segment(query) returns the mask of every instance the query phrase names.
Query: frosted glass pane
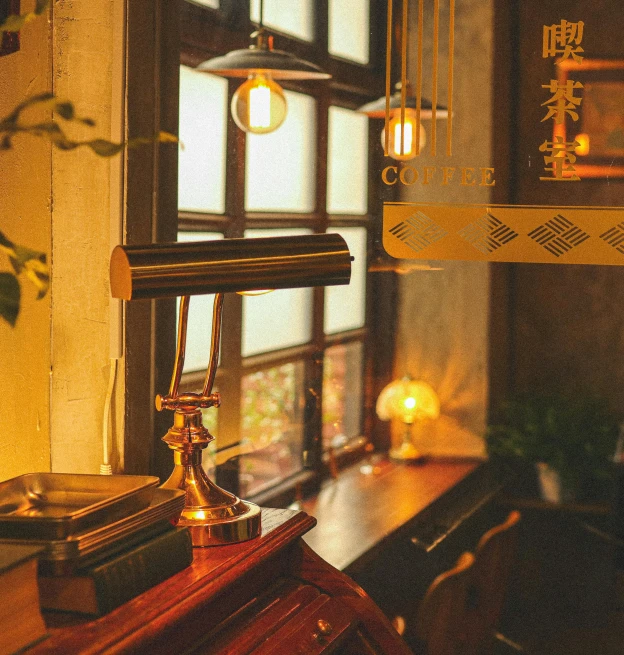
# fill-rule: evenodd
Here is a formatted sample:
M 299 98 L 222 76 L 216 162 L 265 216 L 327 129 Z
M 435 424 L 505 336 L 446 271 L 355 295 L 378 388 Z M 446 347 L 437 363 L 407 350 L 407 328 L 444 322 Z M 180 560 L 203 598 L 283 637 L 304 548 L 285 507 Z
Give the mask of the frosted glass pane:
M 323 435 L 323 449 L 344 447 L 351 439 L 361 436 L 361 423 L 363 400 L 363 386 L 362 382 L 363 362 L 363 346 L 359 341 L 347 344 L 341 344 L 328 348 L 325 352 L 323 368 L 323 394 L 322 398 L 323 420 L 322 437 Z
M 312 288 L 300 288 L 298 289 L 280 289 L 261 296 L 243 296 L 242 353 L 243 357 L 307 343 L 310 341 L 312 332 L 312 314 L 313 292 Z M 272 236 L 291 236 L 309 234 L 310 230 L 300 229 L 286 229 L 282 230 L 246 230 L 245 238 L 254 238 Z
M 220 0 L 191 0 L 192 2 L 206 6 L 214 8 L 219 8 L 219 6 Z
M 352 272 L 350 284 L 345 286 L 331 286 L 325 288 L 325 306 L 324 327 L 326 335 L 362 327 L 365 321 L 366 278 L 367 264 L 366 260 L 367 250 L 367 236 L 365 228 L 341 228 L 327 231 L 338 233 L 344 238 L 354 259 L 352 263 Z
M 212 317 L 214 298 L 214 294 L 191 296 L 187 328 L 187 343 L 185 360 L 183 372 L 203 371 L 207 370 L 212 330 Z M 201 232 L 178 232 L 178 241 L 201 241 L 222 239 L 223 235 L 217 233 Z M 176 318 L 176 330 L 179 317 L 179 301 L 177 301 Z
M 314 23 L 313 0 L 264 0 L 263 15 L 263 22 L 266 26 L 311 42 L 314 37 Z M 260 16 L 260 0 L 251 0 L 250 9 L 250 16 L 252 21 L 259 22 Z
M 240 494 L 243 498 L 267 488 L 302 470 L 303 436 L 304 422 L 302 412 L 304 405 L 304 367 L 302 362 L 292 362 L 279 367 L 257 372 L 242 378 L 241 444 L 247 453 L 240 456 Z
M 225 164 L 227 108 L 227 81 L 223 78 L 199 72 L 185 66 L 180 66 L 179 136 L 183 146 L 179 152 L 178 188 L 179 196 L 178 207 L 183 210 L 223 213 L 225 200 Z
M 328 170 L 327 211 L 331 214 L 363 214 L 367 213 L 368 177 L 368 118 L 356 112 L 338 107 L 329 107 L 328 147 Z
M 369 63 L 369 24 L 370 20 L 369 13 L 370 0 L 329 0 L 329 52 L 334 55 L 348 59 L 363 64 Z
M 312 97 L 302 94 L 286 91 L 288 111 L 285 121 L 276 131 L 268 134 L 248 134 L 246 142 L 247 159 L 246 176 L 246 193 L 245 206 L 248 211 L 273 211 L 312 212 L 315 206 L 316 127 L 316 102 Z

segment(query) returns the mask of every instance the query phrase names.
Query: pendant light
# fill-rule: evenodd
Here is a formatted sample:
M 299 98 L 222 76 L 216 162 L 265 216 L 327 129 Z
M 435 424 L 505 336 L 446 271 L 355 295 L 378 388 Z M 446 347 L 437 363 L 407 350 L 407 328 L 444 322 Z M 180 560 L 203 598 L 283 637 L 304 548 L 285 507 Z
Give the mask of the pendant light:
M 268 34 L 263 25 L 263 0 L 260 0 L 260 27 L 250 37 L 255 41 L 246 49 L 235 50 L 219 57 L 208 60 L 199 65 L 198 70 L 227 77 L 248 79 L 236 90 L 231 103 L 231 113 L 238 127 L 246 132 L 262 134 L 274 131 L 283 123 L 287 112 L 287 104 L 283 90 L 275 80 L 293 80 L 330 79 L 330 75 L 314 64 L 285 51 L 273 49 L 273 36 Z
M 426 142 L 426 133 L 422 124 L 422 120 L 433 119 L 432 104 L 427 98 L 421 98 L 420 111 L 420 121 L 416 109 L 416 99 L 410 85 L 407 81 L 404 95 L 402 91 L 402 85 L 399 81 L 395 86 L 395 93 L 390 96 L 389 108 L 388 139 L 388 155 L 396 160 L 403 161 L 413 159 L 421 152 Z M 386 96 L 383 96 L 358 108 L 358 112 L 365 114 L 370 118 L 385 118 L 387 106 Z M 447 107 L 436 105 L 436 119 L 441 119 L 449 117 Z M 386 144 L 386 131 L 385 124 L 381 131 L 381 142 L 383 148 Z M 403 97 L 405 102 L 403 113 L 401 109 Z

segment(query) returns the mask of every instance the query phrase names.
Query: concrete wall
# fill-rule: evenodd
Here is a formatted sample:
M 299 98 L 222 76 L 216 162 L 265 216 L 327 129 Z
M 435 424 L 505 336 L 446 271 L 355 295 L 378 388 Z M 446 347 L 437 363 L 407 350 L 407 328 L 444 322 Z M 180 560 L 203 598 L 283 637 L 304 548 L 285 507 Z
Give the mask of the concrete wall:
M 0 319 L 0 479 L 6 479 L 27 471 L 50 470 L 49 412 L 51 296 L 37 302 L 35 288 L 28 281 L 21 281 L 22 307 L 15 329 Z M 14 242 L 50 254 L 51 226 L 51 149 L 48 142 L 28 136 L 15 137 L 12 150 L 0 152 L 0 229 Z M 29 97 L 49 90 L 51 82 L 51 34 L 47 19 L 41 18 L 26 25 L 21 31 L 21 51 L 0 58 L 0 116 L 5 116 L 19 103 Z M 0 270 L 10 270 L 10 264 L 4 255 L 0 255 Z M 35 121 L 46 119 L 46 113 L 38 111 L 28 114 Z M 23 11 L 28 3 L 22 2 Z
M 413 272 L 400 278 L 399 324 L 395 370 L 397 376 L 408 375 L 428 381 L 438 393 L 442 408 L 442 418 L 422 433 L 420 445 L 424 451 L 442 455 L 483 455 L 483 445 L 481 437 L 485 426 L 488 390 L 487 363 L 489 272 L 487 264 L 472 262 L 431 262 L 432 267 L 440 267 L 444 270 Z M 458 166 L 491 167 L 491 84 L 493 55 L 492 0 L 456 0 L 453 118 L 453 153 L 450 158 L 444 154 L 446 138 L 445 120 L 437 123 L 438 156 L 432 157 L 427 144 L 419 157 L 410 163 L 420 169 L 425 166 Z M 413 202 L 481 203 L 489 201 L 489 190 L 482 187 L 418 183 L 403 190 L 402 200 Z M 447 83 L 448 43 L 448 3 L 441 3 L 440 28 L 438 103 L 448 104 Z M 423 95 L 431 98 L 432 70 L 432 2 L 425 3 L 423 50 Z M 410 9 L 410 59 L 407 69 L 413 81 L 416 68 L 416 6 Z M 424 125 L 430 140 L 431 124 L 429 120 Z
M 52 248 L 54 273 L 52 325 L 51 451 L 53 471 L 96 472 L 102 459 L 102 425 L 104 402 L 109 376 L 109 302 L 108 266 L 110 252 L 111 170 L 117 163 L 95 156 L 87 147 L 68 153 L 54 149 L 52 189 L 54 199 Z M 115 3 L 105 0 L 56 2 L 54 16 L 54 91 L 57 96 L 74 100 L 80 113 L 95 120 L 98 126 L 73 132 L 78 137 L 87 139 L 97 137 L 110 138 L 112 114 L 118 110 L 112 107 L 115 41 L 123 25 L 115 25 Z
M 0 225 L 14 241 L 48 252 L 52 266 L 52 291 L 43 301 L 35 302 L 33 290 L 24 284 L 25 303 L 16 330 L 0 323 L 0 480 L 30 471 L 43 470 L 96 473 L 102 460 L 102 418 L 109 377 L 109 309 L 108 264 L 110 249 L 111 197 L 114 216 L 120 188 L 119 163 L 97 157 L 86 148 L 65 152 L 51 148 L 44 140 L 21 136 L 12 151 L 0 154 Z M 120 114 L 121 86 L 115 66 L 120 65 L 116 44 L 122 42 L 123 17 L 118 0 L 57 0 L 49 21 L 45 16 L 31 22 L 22 32 L 22 51 L 0 59 L 0 114 L 4 115 L 22 98 L 48 90 L 74 103 L 79 114 L 96 120 L 96 128 L 67 126 L 67 133 L 75 139 L 109 138 L 120 129 L 111 119 Z M 120 418 L 112 421 L 120 435 Z M 119 383 L 115 394 L 116 398 L 123 392 Z M 120 415 L 121 402 L 112 407 Z M 113 83 L 119 97 L 114 101 Z M 31 8 L 23 1 L 22 11 Z

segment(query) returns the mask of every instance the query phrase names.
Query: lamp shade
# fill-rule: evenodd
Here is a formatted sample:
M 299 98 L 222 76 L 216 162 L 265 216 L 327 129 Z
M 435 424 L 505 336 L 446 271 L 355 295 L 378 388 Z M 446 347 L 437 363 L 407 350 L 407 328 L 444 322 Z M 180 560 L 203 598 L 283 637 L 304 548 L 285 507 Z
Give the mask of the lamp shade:
M 398 380 L 394 380 L 383 389 L 378 398 L 376 405 L 376 413 L 381 420 L 389 420 L 396 418 L 407 424 L 411 424 L 418 420 L 438 418 L 440 411 L 440 406 L 438 396 L 430 385 L 423 381 L 416 381 L 409 378 L 405 378 Z
M 340 235 L 331 233 L 297 236 L 250 239 L 226 239 L 215 241 L 117 246 L 113 251 L 110 264 L 111 293 L 113 297 L 129 300 L 216 293 L 348 284 L 350 280 L 352 258 L 346 243 Z

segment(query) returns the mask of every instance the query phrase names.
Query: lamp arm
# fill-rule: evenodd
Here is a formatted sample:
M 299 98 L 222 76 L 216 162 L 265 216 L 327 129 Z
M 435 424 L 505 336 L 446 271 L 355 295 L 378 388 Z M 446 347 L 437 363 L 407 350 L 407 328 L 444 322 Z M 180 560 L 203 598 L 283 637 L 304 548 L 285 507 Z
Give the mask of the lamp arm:
M 225 296 L 222 292 L 215 294 L 213 307 L 212 330 L 209 363 L 203 389 L 203 396 L 207 396 L 211 395 L 218 364 L 221 334 L 223 301 Z
M 175 410 L 181 408 L 206 408 L 220 405 L 219 394 L 212 394 L 212 389 L 216 375 L 219 353 L 222 319 L 223 293 L 217 293 L 214 300 L 213 311 L 211 344 L 208 366 L 202 394 L 190 393 L 179 395 L 179 389 L 185 358 L 186 342 L 190 296 L 182 296 L 180 303 L 177 342 L 173 372 L 168 395 L 164 397 L 160 395 L 156 396 L 156 406 L 158 410 L 167 409 Z
M 190 296 L 182 296 L 180 301 L 179 316 L 179 320 L 176 349 L 173 372 L 168 395 L 170 399 L 178 397 L 179 386 L 182 374 L 185 358 L 187 329 L 188 321 L 188 315 L 190 300 Z

